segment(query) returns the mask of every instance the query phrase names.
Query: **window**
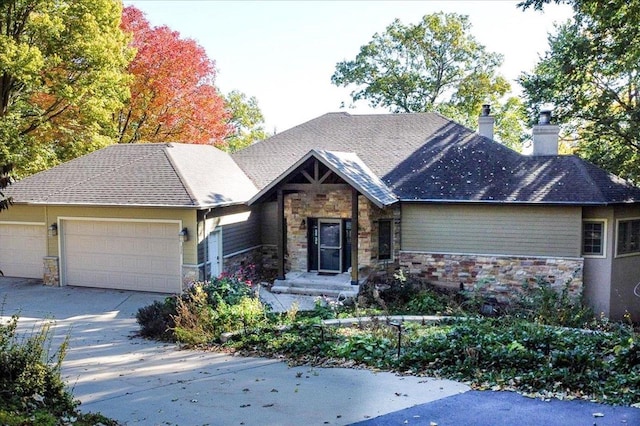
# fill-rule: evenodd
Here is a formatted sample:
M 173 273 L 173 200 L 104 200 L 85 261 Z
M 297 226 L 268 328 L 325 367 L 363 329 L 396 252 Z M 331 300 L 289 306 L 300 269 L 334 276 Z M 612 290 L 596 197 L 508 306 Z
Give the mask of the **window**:
M 378 232 L 378 260 L 391 260 L 392 235 L 392 231 L 391 220 L 380 220 L 378 223 L 379 227 Z
M 632 220 L 622 220 L 618 221 L 617 250 L 617 255 L 640 253 L 640 219 L 634 219 Z
M 584 221 L 582 227 L 582 254 L 588 256 L 604 256 L 604 251 L 605 224 L 604 221 Z

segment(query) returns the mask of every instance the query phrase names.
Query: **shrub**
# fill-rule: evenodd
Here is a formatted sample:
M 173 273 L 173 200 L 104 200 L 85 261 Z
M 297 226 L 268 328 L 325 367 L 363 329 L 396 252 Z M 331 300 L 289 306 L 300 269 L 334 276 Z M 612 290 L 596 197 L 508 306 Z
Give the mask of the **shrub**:
M 19 339 L 16 332 L 18 317 L 13 315 L 7 323 L 0 323 L 0 401 L 2 424 L 19 423 L 20 418 L 37 419 L 39 424 L 54 424 L 61 417 L 74 415 L 77 404 L 70 393 L 66 391 L 60 372 L 61 364 L 65 356 L 68 340 L 64 341 L 58 350 L 49 354 L 50 324 L 45 324 L 32 335 Z
M 516 314 L 522 316 L 532 321 L 549 325 L 553 325 L 569 327 L 587 328 L 596 318 L 592 310 L 584 305 L 580 300 L 572 300 L 569 296 L 569 287 L 567 282 L 559 291 L 553 288 L 549 282 L 539 277 L 534 285 L 529 285 L 527 281 L 522 285 L 523 292 L 520 296 L 515 306 Z
M 177 297 L 171 296 L 162 301 L 155 301 L 150 305 L 140 308 L 136 314 L 136 319 L 140 327 L 140 336 L 167 341 L 171 341 L 175 339 L 173 332 L 175 325 L 173 318 L 176 312 Z
M 199 345 L 208 344 L 220 337 L 221 333 L 256 327 L 266 319 L 266 311 L 250 284 L 236 276 L 224 275 L 204 283 L 195 283 L 180 296 L 167 298 L 162 302 L 156 302 L 138 310 L 136 317 L 141 327 L 140 335 L 163 340 L 176 341 L 190 345 Z

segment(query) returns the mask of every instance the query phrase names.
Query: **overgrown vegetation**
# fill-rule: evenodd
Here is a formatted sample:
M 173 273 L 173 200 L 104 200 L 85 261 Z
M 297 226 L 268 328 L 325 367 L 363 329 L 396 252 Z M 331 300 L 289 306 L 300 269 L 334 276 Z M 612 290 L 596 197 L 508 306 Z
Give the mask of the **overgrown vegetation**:
M 180 296 L 171 296 L 162 301 L 157 301 L 150 305 L 139 310 L 136 317 L 141 327 L 141 335 L 162 340 L 175 341 L 188 345 L 201 345 L 215 342 L 222 333 L 253 329 L 267 324 L 267 310 L 258 298 L 249 282 L 236 276 L 222 276 L 205 283 L 196 283 Z
M 67 340 L 54 352 L 50 353 L 50 324 L 46 324 L 29 336 L 20 337 L 17 332 L 18 316 L 12 316 L 7 322 L 0 321 L 0 424 L 10 426 L 38 424 L 46 426 L 51 425 L 116 425 L 117 423 L 99 414 L 84 414 L 77 411 L 78 402 L 73 399 L 73 395 L 67 390 L 60 374 L 61 365 L 66 352 Z
M 631 324 L 611 323 L 599 318 L 568 295 L 567 289 L 558 292 L 543 280 L 525 287 L 517 303 L 499 309 L 489 317 L 481 315 L 485 301 L 480 291 L 460 292 L 438 290 L 398 274 L 393 280 L 366 287 L 356 303 L 349 306 L 320 298 L 312 312 L 299 312 L 295 306 L 288 312 L 281 314 L 268 313 L 250 293 L 250 287 L 239 280 L 222 279 L 195 286 L 184 297 L 162 304 L 175 307 L 159 337 L 172 339 L 193 344 L 206 344 L 215 348 L 250 355 L 285 357 L 291 362 L 327 366 L 363 366 L 412 374 L 449 378 L 465 382 L 476 388 L 513 390 L 537 396 L 592 400 L 614 404 L 630 405 L 640 403 L 640 347 L 637 334 Z M 421 324 L 388 324 L 385 316 L 390 314 L 446 315 L 454 318 Z M 367 321 L 355 327 L 335 328 L 322 324 L 322 319 L 363 316 Z M 226 343 L 212 343 L 225 331 L 236 331 Z

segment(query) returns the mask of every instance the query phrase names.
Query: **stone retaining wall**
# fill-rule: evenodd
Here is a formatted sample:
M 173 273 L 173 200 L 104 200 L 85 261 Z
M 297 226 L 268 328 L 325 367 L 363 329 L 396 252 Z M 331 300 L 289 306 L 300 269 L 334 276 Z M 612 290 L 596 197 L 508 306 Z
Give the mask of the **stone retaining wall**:
M 517 293 L 521 292 L 524 285 L 536 285 L 539 279 L 547 281 L 553 289 L 561 291 L 568 285 L 569 297 L 576 301 L 581 297 L 583 288 L 583 258 L 553 258 L 458 254 L 449 254 L 400 251 L 400 267 L 418 279 L 438 285 L 457 288 L 461 286 L 466 290 L 478 290 L 487 297 L 495 297 L 498 303 L 509 303 Z

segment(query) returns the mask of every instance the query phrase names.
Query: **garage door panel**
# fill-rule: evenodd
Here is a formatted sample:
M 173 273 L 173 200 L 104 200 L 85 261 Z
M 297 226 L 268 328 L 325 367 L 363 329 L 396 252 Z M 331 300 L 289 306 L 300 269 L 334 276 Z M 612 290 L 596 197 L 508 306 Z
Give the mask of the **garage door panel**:
M 64 245 L 65 284 L 70 285 L 163 292 L 179 292 L 181 288 L 181 248 L 178 236 L 178 223 L 99 221 L 82 221 L 66 220 L 63 225 Z
M 46 255 L 46 228 L 44 225 L 0 224 L 0 256 L 0 269 L 7 276 L 43 279 L 43 259 Z

